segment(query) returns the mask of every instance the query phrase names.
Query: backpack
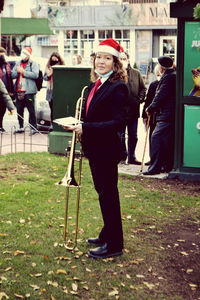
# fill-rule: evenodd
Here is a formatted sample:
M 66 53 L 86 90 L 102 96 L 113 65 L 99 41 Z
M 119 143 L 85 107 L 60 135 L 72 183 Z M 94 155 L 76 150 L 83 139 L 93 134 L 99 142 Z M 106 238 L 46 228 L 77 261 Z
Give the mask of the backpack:
M 35 82 L 38 90 L 39 92 L 42 87 L 43 79 L 43 74 L 41 70 L 39 70 L 39 74 L 37 79 L 35 79 Z
M 36 87 L 37 85 L 37 90 L 40 91 L 42 87 L 43 79 L 43 74 L 41 70 L 39 70 L 39 73 L 38 78 L 35 79 Z M 32 66 L 32 61 L 30 66 L 31 68 Z

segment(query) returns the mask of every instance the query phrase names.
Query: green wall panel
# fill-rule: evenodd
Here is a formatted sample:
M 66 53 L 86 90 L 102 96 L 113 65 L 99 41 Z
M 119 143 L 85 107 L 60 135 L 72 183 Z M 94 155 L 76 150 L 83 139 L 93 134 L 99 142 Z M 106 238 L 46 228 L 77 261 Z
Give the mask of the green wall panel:
M 200 106 L 190 105 L 185 105 L 184 108 L 184 146 L 183 159 L 183 163 L 185 167 L 200 167 Z

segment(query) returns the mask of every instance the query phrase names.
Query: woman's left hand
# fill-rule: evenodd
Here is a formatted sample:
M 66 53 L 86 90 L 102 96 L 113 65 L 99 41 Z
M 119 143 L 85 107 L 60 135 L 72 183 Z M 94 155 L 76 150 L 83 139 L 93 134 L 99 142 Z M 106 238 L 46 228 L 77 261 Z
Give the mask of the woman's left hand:
M 79 125 L 69 126 L 61 126 L 66 130 L 75 131 L 78 135 L 82 135 L 82 131 L 83 133 L 82 128 L 82 124 L 77 124 Z

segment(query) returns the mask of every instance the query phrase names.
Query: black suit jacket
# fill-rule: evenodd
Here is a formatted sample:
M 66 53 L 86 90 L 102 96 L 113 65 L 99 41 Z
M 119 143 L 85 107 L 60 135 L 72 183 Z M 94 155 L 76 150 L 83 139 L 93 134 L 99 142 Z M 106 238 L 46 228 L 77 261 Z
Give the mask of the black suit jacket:
M 90 159 L 101 160 L 105 161 L 108 160 L 112 160 L 118 162 L 122 159 L 124 154 L 119 135 L 119 133 L 125 124 L 125 105 L 128 94 L 128 90 L 126 84 L 119 80 L 115 82 L 110 82 L 109 79 L 97 90 L 90 104 L 87 114 L 84 118 L 82 140 L 82 148 L 85 155 L 87 157 Z M 94 84 L 89 85 L 88 96 L 89 94 Z

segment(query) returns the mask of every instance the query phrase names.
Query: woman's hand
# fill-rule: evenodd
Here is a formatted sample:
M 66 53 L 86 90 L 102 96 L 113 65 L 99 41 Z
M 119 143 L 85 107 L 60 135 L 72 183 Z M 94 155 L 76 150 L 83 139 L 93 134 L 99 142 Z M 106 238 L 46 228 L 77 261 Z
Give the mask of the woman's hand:
M 64 130 L 69 131 L 75 131 L 78 135 L 82 135 L 83 130 L 82 129 L 82 124 L 77 124 L 79 125 L 64 126 L 62 126 Z

